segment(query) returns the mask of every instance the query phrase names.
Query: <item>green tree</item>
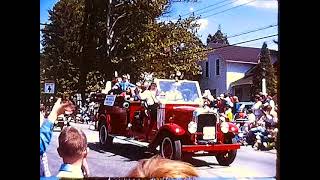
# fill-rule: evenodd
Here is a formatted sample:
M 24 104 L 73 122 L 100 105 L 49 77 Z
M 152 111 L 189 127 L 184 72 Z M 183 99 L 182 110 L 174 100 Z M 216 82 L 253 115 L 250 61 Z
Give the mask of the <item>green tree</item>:
M 171 22 L 167 23 L 163 22 L 157 23 L 152 23 L 148 25 L 147 30 L 142 36 L 137 46 L 144 51 L 137 51 L 137 54 L 139 67 L 135 67 L 140 70 L 137 72 L 154 72 L 156 77 L 163 78 L 169 78 L 169 76 L 177 71 L 182 72 L 187 79 L 195 79 L 200 73 L 200 68 L 197 63 L 201 60 L 205 59 L 205 52 L 204 54 L 205 47 L 196 35 L 196 30 L 199 25 L 194 22 L 199 18 L 192 17 L 185 19 L 178 19 L 177 22 Z
M 219 43 L 227 45 L 229 45 L 229 43 L 227 39 L 227 36 L 223 35 L 223 33 L 221 32 L 221 28 L 220 24 L 217 31 L 213 36 L 210 34 L 208 35 L 207 40 L 207 44 L 211 43 L 209 42 L 214 43 Z
M 193 75 L 198 73 L 196 60 L 204 58 L 203 53 L 193 53 L 204 48 L 198 37 L 196 37 L 194 27 L 198 26 L 192 21 L 196 19 L 180 20 L 176 23 L 157 23 L 156 18 L 166 13 L 172 1 L 167 0 L 160 0 L 156 1 L 144 0 L 135 1 L 129 0 L 60 0 L 49 13 L 49 20 L 52 22 L 42 30 L 43 38 L 42 43 L 43 47 L 41 71 L 41 78 L 46 79 L 55 80 L 58 92 L 76 92 L 97 91 L 104 87 L 104 82 L 111 79 L 115 70 L 122 74 L 127 73 L 131 74 L 132 79 L 139 76 L 140 72 L 145 70 L 158 72 L 158 74 L 164 73 L 167 68 L 173 71 L 179 70 Z M 164 63 L 159 64 L 155 63 L 155 59 L 159 59 Z M 160 64 L 162 67 L 155 67 Z M 182 67 L 185 63 L 187 67 Z
M 275 95 L 277 92 L 277 81 L 272 63 L 271 64 L 271 59 L 270 52 L 268 48 L 266 43 L 264 43 L 261 49 L 260 55 L 259 58 L 259 62 L 253 71 L 253 84 L 251 88 L 251 93 L 252 97 L 256 94 L 262 91 L 262 80 L 265 76 L 266 81 L 267 93 L 271 95 Z

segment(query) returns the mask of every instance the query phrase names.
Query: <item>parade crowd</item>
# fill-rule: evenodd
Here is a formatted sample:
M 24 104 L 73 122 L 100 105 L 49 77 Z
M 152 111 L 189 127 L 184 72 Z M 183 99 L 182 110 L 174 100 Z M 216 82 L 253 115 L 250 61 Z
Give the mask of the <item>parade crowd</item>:
M 241 118 L 243 119 L 248 118 L 251 123 L 258 123 L 263 121 L 267 123 L 267 125 L 275 125 L 278 120 L 277 113 L 278 109 L 276 104 L 272 97 L 265 93 L 260 93 L 254 96 L 254 102 L 251 108 L 246 108 L 245 105 L 240 102 L 237 96 L 233 96 L 229 93 L 222 94 L 216 98 L 212 96 L 209 90 L 206 90 L 203 95 L 203 97 L 207 106 L 217 109 L 219 113 L 225 117 L 227 122 L 230 122 L 237 118 Z

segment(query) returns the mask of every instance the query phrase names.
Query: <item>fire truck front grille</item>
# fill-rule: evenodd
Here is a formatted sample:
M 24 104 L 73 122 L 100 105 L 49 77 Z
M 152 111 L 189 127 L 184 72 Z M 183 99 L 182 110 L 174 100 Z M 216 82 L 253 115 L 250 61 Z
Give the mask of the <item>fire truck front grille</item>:
M 203 128 L 206 127 L 216 127 L 217 119 L 215 115 L 213 114 L 202 114 L 198 116 L 197 131 L 197 140 L 203 140 L 203 134 L 202 136 L 203 130 Z

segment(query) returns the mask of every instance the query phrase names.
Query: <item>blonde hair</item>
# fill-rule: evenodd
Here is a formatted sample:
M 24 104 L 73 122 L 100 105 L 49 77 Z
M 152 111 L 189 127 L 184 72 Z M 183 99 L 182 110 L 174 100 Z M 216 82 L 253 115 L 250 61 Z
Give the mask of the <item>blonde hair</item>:
M 149 159 L 144 159 L 139 161 L 137 166 L 133 169 L 132 169 L 128 175 L 128 177 L 147 178 L 159 178 L 163 177 L 168 178 L 183 178 L 198 177 L 198 174 L 196 170 L 191 164 L 180 161 L 172 160 L 163 158 L 159 156 L 155 156 Z

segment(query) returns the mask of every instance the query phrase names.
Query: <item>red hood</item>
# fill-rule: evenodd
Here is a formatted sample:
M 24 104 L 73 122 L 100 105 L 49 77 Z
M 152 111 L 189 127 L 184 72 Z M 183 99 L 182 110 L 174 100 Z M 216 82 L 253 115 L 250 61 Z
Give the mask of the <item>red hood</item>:
M 166 104 L 164 108 L 165 108 L 165 122 L 167 123 L 172 122 L 179 125 L 180 126 L 185 129 L 187 129 L 189 123 L 192 119 L 193 113 L 199 106 L 200 105 L 196 105 L 178 104 L 180 105 L 174 104 Z

